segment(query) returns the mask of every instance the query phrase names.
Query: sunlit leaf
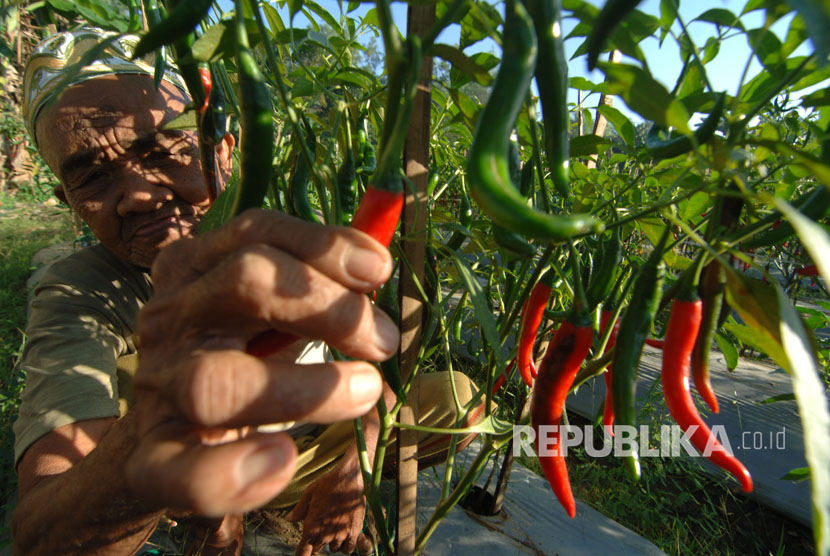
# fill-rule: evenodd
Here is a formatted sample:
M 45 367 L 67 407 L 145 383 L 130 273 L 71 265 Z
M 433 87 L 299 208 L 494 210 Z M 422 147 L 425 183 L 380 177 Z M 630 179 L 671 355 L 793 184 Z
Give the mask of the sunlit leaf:
M 785 401 L 795 401 L 795 393 L 784 393 L 764 399 L 757 403 L 762 405 L 766 405 L 780 402 Z
M 737 367 L 739 360 L 739 353 L 737 349 L 727 337 L 719 333 L 715 333 L 715 340 L 721 352 L 723 353 L 728 368 L 731 372 Z
M 744 30 L 743 25 L 738 17 L 732 12 L 726 9 L 720 8 L 712 8 L 703 13 L 693 20 L 712 23 L 721 26 L 738 28 L 736 29 Z
M 825 0 L 788 0 L 789 5 L 797 11 L 799 17 L 803 19 L 807 30 L 814 45 L 816 57 L 823 65 L 827 65 L 828 57 L 830 54 L 830 33 L 827 32 L 830 27 L 830 3 Z
M 639 114 L 644 118 L 664 127 L 673 127 L 684 133 L 690 133 L 688 124 L 689 116 L 682 104 L 674 99 L 665 87 L 654 79 L 649 72 L 639 67 L 626 64 L 615 64 L 599 63 L 598 65 L 607 76 L 609 93 L 622 97 L 628 107 Z
M 603 104 L 598 107 L 599 113 L 603 115 L 614 127 L 617 132 L 627 145 L 633 146 L 635 139 L 635 130 L 633 125 L 629 119 L 620 111 L 607 104 Z
M 797 483 L 802 482 L 810 478 L 810 473 L 808 467 L 804 467 L 800 468 L 796 468 L 791 470 L 783 476 L 782 475 L 781 480 L 789 480 Z
M 812 343 L 802 322 L 790 299 L 778 285 L 776 289 L 778 296 L 778 307 L 781 316 L 780 325 L 780 333 L 783 347 L 789 362 L 789 367 L 803 430 L 805 455 L 810 471 L 813 517 L 813 530 L 817 554 L 830 554 L 830 412 L 825 394 L 825 387 L 820 377 L 820 371 L 814 356 Z

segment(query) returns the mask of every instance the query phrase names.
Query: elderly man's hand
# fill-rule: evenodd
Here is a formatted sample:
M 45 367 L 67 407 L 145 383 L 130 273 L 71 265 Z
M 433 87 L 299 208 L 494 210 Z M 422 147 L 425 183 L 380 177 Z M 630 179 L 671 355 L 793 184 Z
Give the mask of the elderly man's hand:
M 321 340 L 355 359 L 384 360 L 397 349 L 398 331 L 390 319 L 363 295 L 385 282 L 392 270 L 392 260 L 384 247 L 356 230 L 312 225 L 274 212 L 250 211 L 223 228 L 195 239 L 179 241 L 161 252 L 153 267 L 154 297 L 141 312 L 138 325 L 141 357 L 136 380 L 139 442 L 128 463 L 127 474 L 131 488 L 143 501 L 163 507 L 185 509 L 209 516 L 243 512 L 262 505 L 286 487 L 295 469 L 296 449 L 287 434 L 249 433 L 253 425 L 289 421 L 330 422 L 357 417 L 367 412 L 381 395 L 382 380 L 372 365 L 361 361 L 298 365 L 283 354 L 259 359 L 245 353 L 246 342 L 264 330 L 275 329 Z

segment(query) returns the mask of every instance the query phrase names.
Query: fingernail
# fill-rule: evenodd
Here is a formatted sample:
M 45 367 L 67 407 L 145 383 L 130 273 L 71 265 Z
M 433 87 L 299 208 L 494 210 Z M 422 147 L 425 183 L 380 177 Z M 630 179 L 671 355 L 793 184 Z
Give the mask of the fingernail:
M 372 367 L 364 367 L 357 368 L 351 375 L 349 385 L 352 404 L 358 406 L 366 404 L 370 405 L 375 403 L 380 397 L 382 390 L 382 383 L 378 372 Z
M 268 476 L 277 475 L 284 472 L 287 463 L 287 459 L 283 447 L 276 447 L 271 445 L 259 449 L 248 456 L 243 460 L 240 466 L 240 478 L 243 485 L 248 485 Z
M 389 355 L 396 351 L 400 340 L 400 331 L 386 314 L 375 306 L 376 315 L 373 333 L 373 344 L 386 355 Z
M 384 278 L 389 261 L 376 251 L 354 247 L 345 255 L 345 268 L 348 273 L 357 280 L 369 283 L 374 283 Z

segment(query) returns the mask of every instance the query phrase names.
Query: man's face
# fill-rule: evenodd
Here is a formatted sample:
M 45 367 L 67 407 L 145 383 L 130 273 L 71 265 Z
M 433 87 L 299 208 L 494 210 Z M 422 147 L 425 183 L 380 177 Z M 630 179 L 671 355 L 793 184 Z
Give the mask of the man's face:
M 141 266 L 149 267 L 160 249 L 179 239 L 194 235 L 198 222 L 210 203 L 201 175 L 198 146 L 195 133 L 160 129 L 163 125 L 182 112 L 188 99 L 179 89 L 163 81 L 160 90 L 156 91 L 151 77 L 143 75 L 115 75 L 88 80 L 68 88 L 59 101 L 39 118 L 36 130 L 41 153 L 62 184 L 55 193 L 67 202 L 89 226 L 101 243 L 121 258 Z M 229 170 L 232 141 L 227 140 L 217 150 L 220 169 Z

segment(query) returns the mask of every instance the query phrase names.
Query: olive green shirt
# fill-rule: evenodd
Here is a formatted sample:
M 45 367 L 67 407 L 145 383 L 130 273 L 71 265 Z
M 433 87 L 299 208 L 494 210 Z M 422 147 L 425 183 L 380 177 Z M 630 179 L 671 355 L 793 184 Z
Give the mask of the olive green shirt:
M 55 428 L 78 421 L 120 416 L 117 359 L 137 352 L 133 338 L 138 312 L 153 293 L 148 270 L 125 262 L 99 244 L 81 250 L 56 262 L 47 270 L 34 290 L 25 335 L 26 341 L 20 366 L 26 377 L 18 418 L 14 425 L 15 443 L 15 464 L 19 461 L 26 449 L 38 439 Z
M 132 375 L 137 367 L 137 348 L 134 339 L 138 312 L 150 298 L 153 292 L 149 270 L 123 261 L 99 244 L 79 251 L 55 263 L 47 270 L 34 290 L 26 330 L 26 342 L 20 366 L 26 377 L 18 418 L 13 427 L 15 437 L 14 452 L 16 465 L 28 447 L 55 428 L 83 420 L 122 416 L 132 402 Z M 297 361 L 303 363 L 325 362 L 327 355 L 324 344 L 318 341 L 307 344 Z M 295 436 L 304 434 L 315 425 L 300 423 L 281 423 L 270 426 L 272 430 L 285 430 Z

